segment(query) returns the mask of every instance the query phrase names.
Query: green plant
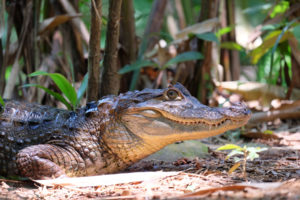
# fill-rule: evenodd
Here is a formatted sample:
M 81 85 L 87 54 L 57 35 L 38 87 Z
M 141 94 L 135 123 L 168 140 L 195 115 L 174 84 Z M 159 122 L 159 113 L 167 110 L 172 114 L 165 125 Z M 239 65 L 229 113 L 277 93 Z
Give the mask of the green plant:
M 4 101 L 0 95 L 0 106 L 4 107 L 5 105 Z
M 235 156 L 234 159 L 235 163 L 229 170 L 229 174 L 236 170 L 242 163 L 243 167 L 242 170 L 244 178 L 247 180 L 246 171 L 246 166 L 247 160 L 254 160 L 255 158 L 259 158 L 259 156 L 258 152 L 261 152 L 267 150 L 267 148 L 253 147 L 247 147 L 246 145 L 243 147 L 237 145 L 231 144 L 227 144 L 223 146 L 222 146 L 217 149 L 217 151 L 226 150 L 231 150 L 231 151 L 226 157 L 226 159 L 228 159 L 233 156 Z M 242 155 L 242 158 L 236 156 L 238 155 Z
M 41 71 L 37 71 L 35 72 L 30 74 L 27 76 L 32 77 L 41 75 L 45 76 L 49 76 L 59 88 L 63 95 L 60 94 L 49 89 L 44 87 L 44 86 L 37 84 L 26 84 L 22 86 L 25 87 L 36 87 L 42 89 L 47 93 L 51 95 L 64 104 L 69 110 L 73 110 L 77 108 L 82 97 L 87 87 L 88 77 L 88 75 L 86 74 L 77 92 L 70 82 L 62 75 L 58 73 L 49 73 Z
M 142 68 L 147 66 L 151 66 L 155 68 L 160 68 L 158 69 L 163 70 L 165 69 L 171 65 L 182 62 L 200 59 L 203 59 L 203 55 L 201 53 L 194 51 L 188 51 L 190 52 L 186 52 L 182 53 L 171 59 L 162 66 L 160 66 L 156 63 L 148 60 L 138 60 L 132 64 L 124 66 L 123 68 L 119 70 L 119 73 L 122 74 L 133 71 L 138 70 Z

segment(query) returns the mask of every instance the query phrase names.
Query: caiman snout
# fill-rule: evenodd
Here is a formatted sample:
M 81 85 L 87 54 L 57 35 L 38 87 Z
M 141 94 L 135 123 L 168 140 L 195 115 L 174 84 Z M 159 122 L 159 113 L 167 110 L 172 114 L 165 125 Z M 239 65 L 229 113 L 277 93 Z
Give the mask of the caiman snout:
M 230 111 L 234 112 L 232 113 L 237 113 L 242 114 L 246 116 L 250 116 L 249 117 L 251 116 L 251 112 L 250 110 L 245 103 L 240 103 L 241 102 L 237 103 L 232 103 L 232 105 L 233 106 L 229 107 Z

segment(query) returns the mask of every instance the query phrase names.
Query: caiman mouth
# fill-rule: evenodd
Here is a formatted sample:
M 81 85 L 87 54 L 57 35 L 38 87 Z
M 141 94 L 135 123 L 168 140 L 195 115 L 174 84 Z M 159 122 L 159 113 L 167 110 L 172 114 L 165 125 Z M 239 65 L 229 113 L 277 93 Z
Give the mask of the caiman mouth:
M 223 118 L 217 119 L 207 119 L 195 118 L 179 117 L 163 110 L 158 109 L 154 108 L 139 108 L 134 110 L 134 113 L 142 115 L 146 117 L 153 118 L 158 118 L 162 116 L 163 117 L 175 123 L 180 124 L 187 126 L 207 125 L 211 128 L 216 128 L 224 125 L 231 124 L 233 125 L 236 124 L 241 126 L 247 122 L 250 117 L 249 113 L 245 114 L 241 114 L 241 116 L 237 116 L 231 117 L 226 115 L 222 115 Z
M 145 107 L 136 107 L 127 109 L 125 114 L 123 116 L 124 121 L 128 129 L 144 138 L 152 143 L 154 141 L 159 144 L 163 140 L 166 145 L 175 141 L 206 138 L 217 135 L 226 131 L 241 127 L 246 124 L 252 113 L 244 106 L 233 106 L 229 108 L 212 108 L 204 106 L 194 107 L 183 106 L 177 105 L 177 107 L 171 107 L 174 105 L 166 105 L 166 109 L 162 106 L 158 108 L 149 106 Z

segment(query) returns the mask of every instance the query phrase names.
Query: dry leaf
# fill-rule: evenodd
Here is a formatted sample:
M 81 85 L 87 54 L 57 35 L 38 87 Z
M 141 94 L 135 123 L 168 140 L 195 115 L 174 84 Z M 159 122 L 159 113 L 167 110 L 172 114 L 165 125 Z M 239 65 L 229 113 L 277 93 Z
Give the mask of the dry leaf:
M 48 31 L 52 30 L 59 25 L 65 23 L 71 19 L 75 17 L 78 17 L 82 15 L 80 14 L 76 14 L 78 15 L 57 15 L 57 16 L 46 19 L 41 23 L 40 22 L 39 29 L 39 33 L 37 34 L 41 35 L 47 32 Z
M 95 176 L 83 177 L 65 178 L 61 178 L 49 180 L 33 180 L 36 182 L 46 186 L 70 186 L 83 187 L 92 186 L 109 185 L 127 183 L 136 182 L 140 182 L 152 180 L 169 176 L 177 175 L 180 172 L 137 172 L 133 173 L 130 173 L 114 174 Z

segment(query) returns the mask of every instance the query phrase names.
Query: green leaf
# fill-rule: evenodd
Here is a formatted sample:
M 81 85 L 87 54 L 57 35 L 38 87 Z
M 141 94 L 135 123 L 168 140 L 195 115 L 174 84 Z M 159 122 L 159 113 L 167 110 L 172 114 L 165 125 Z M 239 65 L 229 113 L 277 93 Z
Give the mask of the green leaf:
M 273 31 L 281 27 L 281 24 L 266 24 L 268 25 L 264 25 L 261 29 L 261 31 Z
M 243 158 L 235 157 L 234 158 L 234 162 L 237 163 L 241 161 L 242 159 Z
M 241 149 L 236 149 L 232 150 L 226 157 L 226 160 L 235 155 L 244 155 L 244 152 L 242 150 L 244 149 L 239 150 Z
M 212 32 L 205 32 L 207 33 L 197 34 L 196 33 L 196 37 L 203 40 L 207 41 L 211 41 L 214 42 L 219 43 L 219 41 L 216 35 Z
M 274 48 L 277 40 L 282 31 L 280 30 L 275 30 L 277 31 L 272 31 L 264 40 L 262 44 L 251 52 L 250 53 L 252 63 L 255 64 L 259 61 L 259 59 L 273 47 L 273 49 L 275 49 L 277 48 Z M 290 31 L 286 31 L 282 36 L 278 42 L 279 43 L 283 42 L 292 37 L 293 37 L 293 35 Z
M 220 29 L 216 32 L 216 36 L 219 38 L 223 35 L 228 33 L 232 31 L 233 27 L 234 26 L 229 26 L 231 27 L 225 27 L 221 29 Z
M 83 79 L 81 84 L 77 92 L 77 97 L 76 108 L 82 98 L 87 88 L 88 82 L 88 74 L 87 72 Z
M 289 7 L 289 1 L 280 1 L 274 8 L 270 15 L 271 18 L 273 18 L 279 14 L 284 13 Z
M 221 46 L 221 48 L 233 50 L 242 51 L 243 49 L 243 47 L 237 43 L 235 42 L 222 42 L 220 46 Z
M 271 130 L 270 130 L 267 130 L 263 131 L 263 134 L 269 134 L 271 135 L 275 132 Z
M 243 151 L 243 148 L 237 145 L 231 144 L 227 144 L 223 146 L 222 146 L 217 149 L 217 151 L 224 150 L 229 150 L 234 149 L 238 150 Z
M 254 13 L 254 15 L 260 12 L 264 12 L 268 13 L 266 12 L 271 8 L 273 4 L 271 3 L 265 3 L 255 6 L 249 7 L 243 10 L 243 13 L 249 15 L 253 15 Z
M 171 59 L 161 68 L 164 69 L 173 64 L 179 63 L 182 62 L 194 60 L 203 59 L 203 55 L 201 53 L 194 51 L 190 51 L 182 53 Z
M 255 158 L 259 158 L 259 155 L 255 152 L 249 152 L 249 154 L 246 159 L 248 160 L 252 160 L 251 161 L 255 159 Z
M 300 45 L 300 24 L 294 27 L 292 33 L 293 31 L 294 36 L 297 40 Z
M 4 101 L 0 95 L 0 103 L 4 108 L 5 105 Z
M 119 74 L 123 74 L 133 71 L 138 70 L 144 67 L 151 66 L 153 66 L 157 67 L 157 64 L 153 62 L 145 60 L 138 60 L 134 63 L 129 65 L 125 65 L 122 69 L 119 70 Z
M 73 106 L 74 107 L 76 107 L 77 97 L 77 96 L 76 92 L 74 88 L 66 78 L 62 75 L 58 73 L 49 73 L 41 71 L 39 71 L 29 74 L 30 77 L 42 75 L 50 76 L 50 77 L 55 83 L 59 88 L 61 91 L 67 98 Z
M 49 89 L 37 84 L 24 84 L 26 85 L 22 85 L 22 87 L 36 87 L 42 89 L 47 93 L 51 95 L 64 104 L 68 109 L 68 110 L 72 110 L 72 105 L 68 102 L 67 101 L 63 96 L 58 93 L 55 92 Z
M 265 146 L 264 148 L 258 147 L 248 147 L 245 149 L 249 152 L 259 152 L 267 150 L 267 149 Z

